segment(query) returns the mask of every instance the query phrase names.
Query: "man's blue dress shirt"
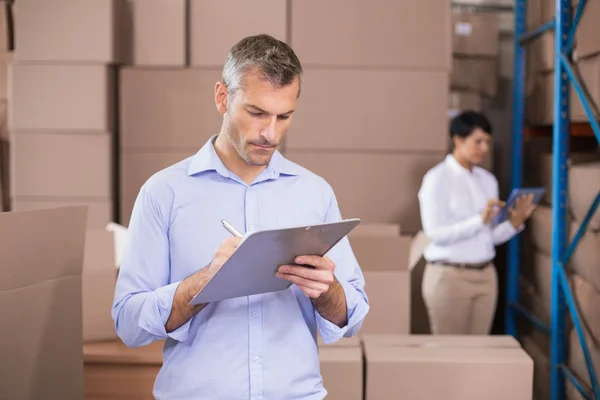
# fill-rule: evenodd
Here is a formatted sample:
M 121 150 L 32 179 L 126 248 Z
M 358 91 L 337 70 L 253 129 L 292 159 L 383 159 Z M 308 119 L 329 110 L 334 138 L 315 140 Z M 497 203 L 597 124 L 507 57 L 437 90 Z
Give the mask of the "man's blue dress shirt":
M 341 220 L 341 216 L 333 190 L 323 179 L 275 152 L 270 163 L 250 186 L 224 167 L 213 147 L 214 135 L 196 154 L 153 175 L 142 187 L 135 203 L 129 225 L 130 241 L 125 253 L 117 282 L 112 313 L 118 335 L 127 346 L 143 346 L 160 339 L 166 339 L 163 355 L 164 361 L 155 383 L 154 394 L 157 399 L 179 400 L 206 399 L 246 400 L 321 399 L 327 394 L 321 378 L 316 337 L 317 329 L 326 344 L 356 334 L 369 309 L 362 272 L 346 237 L 327 254 L 336 264 L 335 274 L 345 292 L 348 316 L 348 325 L 340 328 L 319 315 L 308 298 L 294 285 L 284 291 L 233 299 L 210 304 L 175 331 L 167 334 L 165 327 L 178 283 L 210 263 L 215 251 L 229 234 L 220 223 L 223 218 L 243 233 L 247 231 Z

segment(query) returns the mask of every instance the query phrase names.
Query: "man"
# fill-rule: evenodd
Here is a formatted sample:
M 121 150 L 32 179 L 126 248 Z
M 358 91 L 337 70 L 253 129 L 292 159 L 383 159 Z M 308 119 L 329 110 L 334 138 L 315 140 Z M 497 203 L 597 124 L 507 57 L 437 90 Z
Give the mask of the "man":
M 522 230 L 525 222 L 535 209 L 532 195 L 518 199 L 514 208 L 510 210 L 508 220 L 497 225 L 492 224 L 493 218 L 504 204 L 499 198 L 498 182 L 493 174 L 478 166 L 484 161 L 487 155 L 492 132 L 491 124 L 483 114 L 472 111 L 465 111 L 451 120 L 450 134 L 455 149 L 445 160 L 426 173 L 418 196 L 424 233 L 431 239 L 423 254 L 427 262 L 423 277 L 422 292 L 433 334 L 486 334 L 490 332 L 497 301 L 497 274 L 493 261 L 495 257 L 495 246 L 504 243 Z
M 240 239 L 231 236 L 221 225 L 221 218 L 246 231 L 341 220 L 334 191 L 323 179 L 285 158 L 277 151 L 291 123 L 300 91 L 302 68 L 292 48 L 266 34 L 244 38 L 231 49 L 223 70 L 223 79 L 215 86 L 215 104 L 223 119 L 221 130 L 193 156 L 155 174 L 143 185 L 134 206 L 129 227 L 130 241 L 120 269 L 112 312 L 117 333 L 126 345 L 134 348 L 165 338 L 164 362 L 155 382 L 154 394 L 157 399 L 321 399 L 327 393 L 322 384 L 316 340 L 317 329 L 325 343 L 356 335 L 369 309 L 362 273 L 346 238 L 337 244 L 326 257 L 302 256 L 295 263 L 313 265 L 314 269 L 293 265 L 280 267 L 276 276 L 294 283 L 288 290 L 234 299 L 193 307 L 187 304 L 235 251 Z

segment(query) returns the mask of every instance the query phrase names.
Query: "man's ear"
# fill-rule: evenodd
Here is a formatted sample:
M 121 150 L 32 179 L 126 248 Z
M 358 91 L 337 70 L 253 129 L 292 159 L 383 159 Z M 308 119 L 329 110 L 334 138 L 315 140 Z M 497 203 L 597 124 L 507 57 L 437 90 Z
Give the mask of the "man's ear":
M 223 115 L 227 112 L 228 106 L 229 97 L 227 88 L 223 82 L 220 81 L 215 84 L 215 102 L 218 112 Z

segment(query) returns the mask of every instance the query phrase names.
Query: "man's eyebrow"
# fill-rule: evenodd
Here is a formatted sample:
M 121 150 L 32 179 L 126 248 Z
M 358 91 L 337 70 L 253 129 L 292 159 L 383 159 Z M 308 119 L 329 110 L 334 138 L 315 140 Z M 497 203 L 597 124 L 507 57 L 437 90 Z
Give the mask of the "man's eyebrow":
M 271 114 L 266 111 L 257 106 L 256 106 L 252 104 L 247 104 L 246 107 L 249 107 L 254 109 L 262 113 L 267 114 Z M 294 109 L 291 110 L 285 113 L 279 115 L 285 115 L 290 114 L 294 112 Z

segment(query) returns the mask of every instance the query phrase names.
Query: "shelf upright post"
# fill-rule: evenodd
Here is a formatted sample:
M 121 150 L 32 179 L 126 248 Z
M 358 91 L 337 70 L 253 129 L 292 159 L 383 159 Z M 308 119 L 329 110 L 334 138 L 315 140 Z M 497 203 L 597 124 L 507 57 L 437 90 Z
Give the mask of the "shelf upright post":
M 565 346 L 566 342 L 565 327 L 565 300 L 560 281 L 561 277 L 560 272 L 562 258 L 566 250 L 568 171 L 567 165 L 569 150 L 569 100 L 570 82 L 561 59 L 569 37 L 571 21 L 571 0 L 555 0 L 555 42 L 554 63 L 553 143 L 552 180 L 552 255 L 551 316 L 551 400 L 565 400 L 565 383 L 561 368 L 565 361 Z
M 514 45 L 514 71 L 512 97 L 513 101 L 512 121 L 511 188 L 517 188 L 522 186 L 523 163 L 523 134 L 525 122 L 525 78 L 526 64 L 524 43 L 520 42 L 526 33 L 526 22 L 527 0 L 515 0 L 514 16 L 515 20 Z M 505 317 L 505 332 L 517 339 L 517 329 L 516 325 L 517 313 L 512 305 L 518 303 L 519 297 L 520 242 L 519 234 L 510 240 L 508 248 L 507 283 Z

